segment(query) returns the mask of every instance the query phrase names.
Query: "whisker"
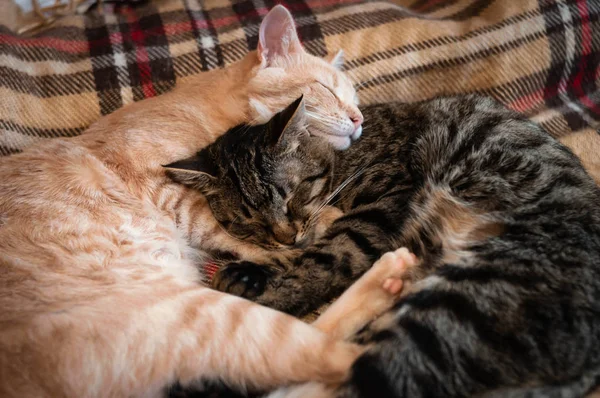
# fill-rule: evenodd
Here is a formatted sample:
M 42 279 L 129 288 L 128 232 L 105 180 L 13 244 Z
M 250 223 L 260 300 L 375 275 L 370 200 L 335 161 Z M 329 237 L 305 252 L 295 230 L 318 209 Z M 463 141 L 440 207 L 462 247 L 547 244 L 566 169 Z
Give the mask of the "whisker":
M 228 236 L 233 239 L 238 241 L 242 242 L 244 241 L 232 235 L 229 231 L 229 230 L 224 227 L 221 223 L 217 221 L 217 224 L 222 231 Z M 232 224 L 236 222 L 238 220 L 239 216 L 239 215 L 235 217 L 231 223 Z
M 228 230 L 219 223 L 218 224 L 220 228 L 225 234 L 233 239 L 240 241 L 241 240 L 231 234 Z
M 315 119 L 325 121 L 329 121 L 335 123 L 339 123 L 339 119 L 337 118 L 324 115 L 321 115 L 317 113 L 309 111 L 306 111 L 307 116 L 308 116 Z
M 317 118 L 315 118 L 311 116 L 308 117 L 310 117 L 314 120 L 315 120 L 324 127 L 329 127 L 334 128 L 340 124 L 340 122 L 341 121 L 332 119 L 333 120 L 328 120 Z
M 335 197 L 341 191 L 355 179 L 359 176 L 363 174 L 366 169 L 368 164 L 360 168 L 347 178 L 341 183 L 339 185 L 336 189 L 329 194 L 317 208 L 309 215 L 308 220 L 309 225 L 312 221 L 312 219 L 319 215 L 322 211 Z
M 325 122 L 336 123 L 340 121 L 337 118 L 327 117 L 320 116 L 316 114 L 312 114 L 307 112 L 307 116 L 313 119 L 318 120 Z
M 334 201 L 330 203 L 330 206 L 334 206 L 335 205 L 343 199 L 350 195 L 350 192 L 345 192 L 347 193 L 342 194 Z

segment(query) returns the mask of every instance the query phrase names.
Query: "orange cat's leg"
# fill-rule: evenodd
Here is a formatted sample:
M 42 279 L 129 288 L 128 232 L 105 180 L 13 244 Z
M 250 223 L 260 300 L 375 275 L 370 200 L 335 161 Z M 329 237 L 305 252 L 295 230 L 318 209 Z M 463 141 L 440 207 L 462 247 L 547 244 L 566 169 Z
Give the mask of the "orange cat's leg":
M 315 380 L 328 384 L 342 382 L 355 359 L 364 351 L 360 346 L 336 340 L 314 327 L 298 319 L 240 298 L 206 288 L 185 288 L 171 286 L 163 279 L 161 288 L 151 289 L 151 283 L 139 289 L 129 286 L 117 294 L 107 292 L 106 297 L 52 311 L 0 331 L 0 397 L 42 396 L 120 397 L 141 396 L 155 396 L 165 387 L 179 381 L 185 384 L 199 380 L 221 380 L 234 387 L 267 390 L 278 386 Z
M 179 352 L 180 360 L 176 371 L 177 379 L 184 383 L 198 379 L 200 371 L 204 372 L 201 376 L 209 379 L 218 378 L 232 385 L 262 389 L 298 381 L 317 380 L 327 383 L 335 383 L 344 379 L 352 363 L 364 351 L 361 347 L 334 339 L 315 328 L 293 317 L 242 299 L 210 290 L 195 302 L 191 302 L 186 305 L 187 311 L 198 314 L 188 319 L 196 319 L 192 323 L 194 327 L 183 327 L 181 333 L 189 336 L 191 330 L 205 330 L 196 339 L 197 345 Z M 203 304 L 207 299 L 214 302 Z
M 41 312 L 30 318 L 24 313 L 22 319 L 0 330 L 0 397 L 38 396 L 73 396 L 102 397 L 153 396 L 175 381 L 188 382 L 219 379 L 238 388 L 248 387 L 265 390 L 279 386 L 310 381 L 317 381 L 328 385 L 342 382 L 357 357 L 363 352 L 363 348 L 337 339 L 347 336 L 393 304 L 394 296 L 383 289 L 385 278 L 398 278 L 408 260 L 401 255 L 389 255 L 381 260 L 312 326 L 293 317 L 240 298 L 206 288 L 185 287 L 167 279 L 150 277 L 143 283 L 109 287 L 82 284 L 81 289 L 86 292 L 86 300 Z
M 415 265 L 416 259 L 405 247 L 392 252 L 386 253 L 358 280 L 317 319 L 312 325 L 327 333 L 334 338 L 342 340 L 349 338 L 369 322 L 377 317 L 390 308 L 399 297 L 403 284 L 402 277 L 408 268 Z

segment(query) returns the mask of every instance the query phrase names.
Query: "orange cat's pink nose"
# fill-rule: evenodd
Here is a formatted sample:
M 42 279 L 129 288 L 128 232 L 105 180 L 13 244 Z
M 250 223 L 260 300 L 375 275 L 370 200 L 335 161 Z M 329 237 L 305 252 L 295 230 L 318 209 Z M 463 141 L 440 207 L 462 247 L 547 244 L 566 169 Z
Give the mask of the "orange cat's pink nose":
M 355 127 L 358 128 L 363 123 L 364 119 L 364 118 L 361 113 L 355 113 L 357 114 L 352 114 L 351 113 L 350 118 Z

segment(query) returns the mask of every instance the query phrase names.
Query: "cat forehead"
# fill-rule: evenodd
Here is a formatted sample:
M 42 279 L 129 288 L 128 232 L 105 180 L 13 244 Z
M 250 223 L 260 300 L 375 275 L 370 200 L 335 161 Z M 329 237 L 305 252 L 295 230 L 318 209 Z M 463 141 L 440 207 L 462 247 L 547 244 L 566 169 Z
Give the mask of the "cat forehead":
M 352 101 L 356 92 L 352 83 L 348 76 L 347 76 L 342 72 L 328 64 L 325 67 L 327 71 L 326 73 L 316 73 L 316 81 L 330 90 L 339 98 L 345 101 Z
M 318 81 L 327 85 L 333 88 L 336 87 L 352 87 L 352 84 L 349 78 L 342 72 L 336 68 L 329 64 L 323 60 L 319 60 L 320 66 L 323 68 L 321 72 L 316 73 Z
M 310 82 L 311 80 L 316 81 L 331 88 L 343 87 L 352 89 L 352 84 L 349 78 L 345 74 L 323 59 L 311 56 L 307 56 L 304 62 L 300 62 L 287 69 L 290 73 L 298 78 Z

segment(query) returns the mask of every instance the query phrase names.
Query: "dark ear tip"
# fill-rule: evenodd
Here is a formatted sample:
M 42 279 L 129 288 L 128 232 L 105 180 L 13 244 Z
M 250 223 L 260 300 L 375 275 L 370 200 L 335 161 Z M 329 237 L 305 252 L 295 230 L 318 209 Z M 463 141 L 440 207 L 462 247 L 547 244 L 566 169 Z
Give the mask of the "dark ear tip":
M 175 169 L 182 168 L 181 165 L 184 162 L 180 161 L 176 161 L 169 164 L 163 165 L 160 166 L 164 168 Z
M 178 179 L 178 174 L 175 169 L 167 167 L 165 167 L 165 175 L 172 180 L 177 181 Z
M 301 94 L 299 97 L 290 104 L 289 108 L 295 110 L 299 108 L 303 101 L 304 94 Z

